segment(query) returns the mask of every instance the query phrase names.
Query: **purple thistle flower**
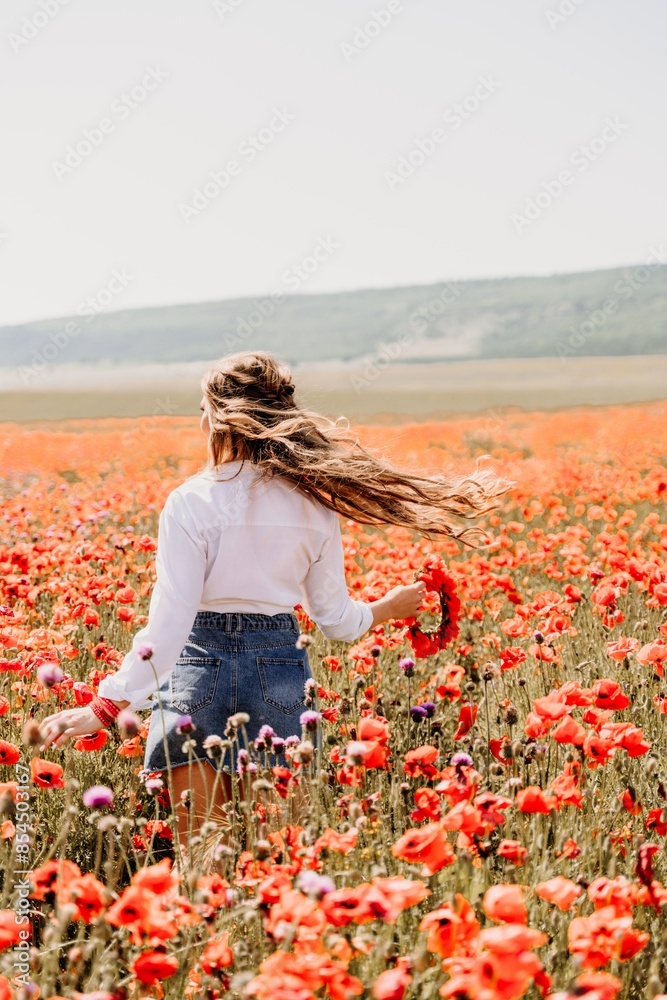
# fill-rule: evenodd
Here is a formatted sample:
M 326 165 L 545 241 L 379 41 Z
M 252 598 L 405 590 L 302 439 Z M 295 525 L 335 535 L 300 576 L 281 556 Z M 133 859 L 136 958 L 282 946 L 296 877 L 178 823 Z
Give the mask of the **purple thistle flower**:
M 300 715 L 299 721 L 301 725 L 306 727 L 308 730 L 312 731 L 316 729 L 318 721 L 322 718 L 319 712 L 311 710 L 307 710 Z
M 186 714 L 178 717 L 176 721 L 176 731 L 181 734 L 193 732 L 196 728 L 191 716 L 191 715 Z
M 300 873 L 298 880 L 298 886 L 300 890 L 306 894 L 319 898 L 335 889 L 335 885 L 333 881 L 330 877 L 324 875 L 320 875 L 316 872 L 311 870 L 305 870 Z
M 111 806 L 113 802 L 113 792 L 111 788 L 101 785 L 96 785 L 89 788 L 84 792 L 82 797 L 84 805 L 88 808 L 97 809 L 106 806 Z
M 280 754 L 284 752 L 285 746 L 285 740 L 280 737 L 274 736 L 272 739 L 272 750 L 274 754 Z
M 436 709 L 436 705 L 431 702 L 423 702 L 420 707 L 424 709 L 427 713 L 427 717 L 430 718 L 435 714 Z
M 406 677 L 411 677 L 414 673 L 415 662 L 412 658 L 408 657 L 403 657 L 399 662 L 399 666 L 402 671 Z
M 421 705 L 416 705 L 411 708 L 410 711 L 413 721 L 419 722 L 428 717 L 428 714 L 425 708 Z
M 40 683 L 49 688 L 62 682 L 64 674 L 59 665 L 55 663 L 47 663 L 39 667 L 37 671 L 37 676 Z
M 131 738 L 137 735 L 141 731 L 142 721 L 138 715 L 126 707 L 119 714 L 116 721 L 119 730 L 122 734 L 124 738 Z
M 143 660 L 149 660 L 154 654 L 154 646 L 150 643 L 142 643 L 138 648 L 137 653 L 139 657 Z
M 362 764 L 364 759 L 368 751 L 368 745 L 362 741 L 352 741 L 346 745 L 345 751 L 346 756 L 349 761 L 354 764 Z
M 452 756 L 450 763 L 455 767 L 472 766 L 473 762 L 472 758 L 467 754 L 462 752 L 458 752 Z
M 269 725 L 263 725 L 260 729 L 257 736 L 254 741 L 254 746 L 256 750 L 263 752 L 270 749 L 270 745 L 273 738 L 276 735 L 274 730 Z

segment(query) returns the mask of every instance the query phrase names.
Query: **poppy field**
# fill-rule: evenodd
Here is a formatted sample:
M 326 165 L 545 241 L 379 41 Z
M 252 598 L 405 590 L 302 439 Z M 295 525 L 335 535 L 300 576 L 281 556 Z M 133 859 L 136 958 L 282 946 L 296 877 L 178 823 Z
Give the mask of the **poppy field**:
M 351 596 L 371 602 L 397 584 L 424 578 L 429 592 L 421 619 L 383 624 L 352 645 L 329 641 L 297 610 L 316 683 L 305 690 L 301 731 L 285 742 L 266 731 L 249 743 L 243 715 L 221 721 L 219 738 L 199 745 L 195 720 L 181 720 L 194 769 L 205 755 L 223 770 L 234 743 L 240 760 L 224 822 L 209 821 L 182 860 L 176 841 L 175 813 L 189 808 L 170 795 L 169 775 L 142 771 L 148 713 L 124 713 L 123 725 L 40 752 L 39 719 L 90 700 L 102 678 L 117 668 L 146 616 L 153 584 L 158 514 L 169 492 L 203 467 L 206 445 L 193 417 L 172 417 L 0 425 L 0 892 L 0 1000 L 181 1000 L 312 1000 L 449 998 L 467 1000 L 667 997 L 667 681 L 667 402 L 553 412 L 506 412 L 395 427 L 359 427 L 360 438 L 398 464 L 428 473 L 470 472 L 478 456 L 515 484 L 496 511 L 479 520 L 490 541 L 473 549 L 449 539 L 422 539 L 399 527 L 373 528 L 342 521 Z

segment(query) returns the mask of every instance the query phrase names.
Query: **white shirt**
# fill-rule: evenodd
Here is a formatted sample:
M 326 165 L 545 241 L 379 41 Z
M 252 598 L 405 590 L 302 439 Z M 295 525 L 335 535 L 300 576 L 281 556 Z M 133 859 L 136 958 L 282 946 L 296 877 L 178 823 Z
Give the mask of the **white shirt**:
M 265 478 L 251 462 L 238 460 L 193 476 L 169 494 L 160 516 L 156 560 L 157 581 L 152 592 L 147 625 L 134 636 L 133 643 L 117 672 L 100 681 L 99 696 L 128 701 L 134 710 L 152 707 L 148 698 L 172 672 L 192 629 L 196 611 L 247 612 L 269 615 L 292 612 L 299 602 L 326 637 L 352 642 L 370 629 L 374 615 L 370 604 L 350 599 L 345 578 L 344 556 L 338 515 L 308 496 L 283 477 Z M 141 659 L 137 650 L 146 643 L 154 647 L 152 663 Z

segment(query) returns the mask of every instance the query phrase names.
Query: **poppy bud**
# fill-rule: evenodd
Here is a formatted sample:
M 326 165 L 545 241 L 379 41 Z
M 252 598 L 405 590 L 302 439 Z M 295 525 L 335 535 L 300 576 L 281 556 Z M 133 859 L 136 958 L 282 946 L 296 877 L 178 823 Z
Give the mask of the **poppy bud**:
M 11 791 L 5 791 L 0 796 L 0 815 L 14 815 L 16 811 L 15 801 Z
M 515 725 L 518 721 L 518 714 L 516 710 L 513 706 L 509 706 L 505 712 L 505 718 L 508 725 L 511 726 Z
M 38 722 L 33 719 L 28 719 L 24 725 L 22 731 L 22 740 L 25 745 L 34 747 L 39 746 L 42 740 L 40 733 L 40 727 Z
M 258 840 L 255 844 L 255 858 L 259 861 L 266 861 L 271 855 L 272 851 L 272 847 L 269 841 L 265 840 Z

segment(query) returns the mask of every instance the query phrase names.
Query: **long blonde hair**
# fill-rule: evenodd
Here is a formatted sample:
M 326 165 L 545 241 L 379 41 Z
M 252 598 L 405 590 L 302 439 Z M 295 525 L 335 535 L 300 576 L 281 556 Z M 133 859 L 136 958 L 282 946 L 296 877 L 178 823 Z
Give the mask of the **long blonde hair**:
M 294 399 L 295 389 L 288 366 L 266 353 L 258 351 L 232 354 L 219 359 L 204 376 L 201 383 L 210 426 L 208 467 L 215 469 L 227 461 L 248 460 L 267 476 L 280 475 L 327 507 L 362 524 L 376 525 L 389 524 L 404 526 L 426 536 L 443 535 L 458 538 L 468 544 L 471 536 L 484 534 L 479 527 L 460 525 L 457 520 L 475 518 L 498 506 L 498 498 L 515 485 L 477 464 L 474 472 L 464 477 L 424 476 L 401 471 L 363 447 L 349 429 L 316 412 L 300 407 Z

